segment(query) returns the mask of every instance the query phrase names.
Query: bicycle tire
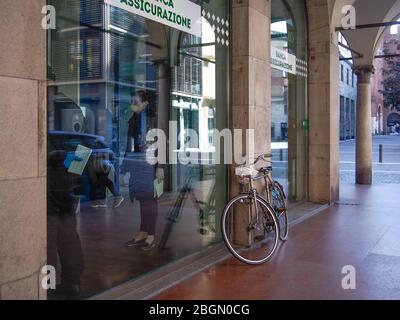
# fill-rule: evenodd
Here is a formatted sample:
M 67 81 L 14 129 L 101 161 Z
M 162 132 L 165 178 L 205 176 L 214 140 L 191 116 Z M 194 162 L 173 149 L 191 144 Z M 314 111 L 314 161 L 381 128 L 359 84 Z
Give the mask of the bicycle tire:
M 264 234 L 273 232 L 275 234 L 269 239 L 266 238 L 261 241 L 257 242 L 250 245 L 246 244 L 241 245 L 239 244 L 234 244 L 234 240 L 230 237 L 235 235 L 236 231 L 227 230 L 232 228 L 230 223 L 230 219 L 236 219 L 230 215 L 235 211 L 234 204 L 244 204 L 246 209 L 246 201 L 253 201 L 251 195 L 247 194 L 242 194 L 231 199 L 225 207 L 221 219 L 221 229 L 224 241 L 228 249 L 236 259 L 244 263 L 251 265 L 260 265 L 270 260 L 275 252 L 279 241 L 279 225 L 273 209 L 266 201 L 261 198 L 257 198 L 257 203 L 263 211 L 262 219 L 266 221 L 264 226 Z M 256 258 L 256 253 L 255 249 L 262 254 L 262 248 L 260 251 L 259 247 L 266 244 L 268 239 L 271 244 L 270 249 L 263 258 Z M 247 230 L 249 238 L 252 240 L 253 235 Z M 249 203 L 247 209 L 251 210 L 251 206 L 255 204 Z M 244 252 L 249 253 L 249 255 L 245 257 Z M 241 225 L 242 233 L 245 228 Z M 268 226 L 269 231 L 265 226 Z M 234 247 L 240 247 L 237 249 Z
M 281 241 L 286 241 L 289 233 L 288 216 L 286 205 L 285 196 L 283 190 L 281 186 L 277 181 L 273 181 L 271 193 L 272 197 L 272 206 L 276 214 L 278 220 L 279 226 L 279 233 Z

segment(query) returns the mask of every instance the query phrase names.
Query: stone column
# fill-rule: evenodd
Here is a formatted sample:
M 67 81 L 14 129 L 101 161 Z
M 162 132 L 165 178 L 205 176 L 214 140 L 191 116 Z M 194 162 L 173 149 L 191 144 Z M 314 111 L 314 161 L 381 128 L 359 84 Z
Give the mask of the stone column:
M 231 34 L 232 44 L 231 59 L 232 63 L 231 76 L 231 129 L 243 129 L 243 143 L 242 150 L 235 149 L 235 154 L 241 153 L 243 155 L 247 154 L 249 160 L 262 153 L 269 153 L 271 137 L 271 78 L 270 55 L 270 44 L 271 0 L 232 0 Z M 248 149 L 249 145 L 246 140 L 246 129 L 254 129 L 254 150 L 249 154 Z M 236 195 L 238 191 L 237 179 L 234 173 L 234 166 L 232 166 L 231 193 Z M 238 242 L 248 242 L 246 234 L 236 234 Z
M 231 125 L 232 129 L 243 129 L 243 138 L 247 129 L 254 129 L 254 154 L 247 156 L 251 157 L 261 154 L 270 152 L 271 130 L 271 78 L 270 55 L 270 28 L 271 4 L 270 0 L 231 0 L 232 8 L 232 24 L 231 28 L 232 36 L 232 48 L 231 59 L 232 63 L 231 78 L 231 116 Z M 244 141 L 243 150 L 235 150 L 235 152 L 240 152 L 244 155 L 248 146 L 247 141 Z M 237 183 L 233 178 L 233 185 Z
M 371 76 L 373 72 L 373 66 L 358 66 L 354 68 L 358 78 L 358 98 L 357 105 L 356 128 L 356 184 L 365 184 L 367 185 L 372 183 L 372 143 L 371 120 Z
M 40 285 L 41 268 L 46 262 L 46 131 L 46 31 L 41 28 L 42 7 L 47 4 L 45 0 L 18 1 L 12 0 L 2 0 L 0 14 L 0 95 L 0 150 L 2 150 L 2 158 L 0 162 L 0 299 L 38 299 L 45 298 L 45 292 Z
M 307 7 L 309 23 L 309 128 L 309 201 L 317 203 L 333 203 L 339 199 L 339 130 L 340 124 L 339 85 L 339 56 L 336 35 L 329 24 L 330 18 L 330 11 L 327 1 L 315 0 L 307 0 Z

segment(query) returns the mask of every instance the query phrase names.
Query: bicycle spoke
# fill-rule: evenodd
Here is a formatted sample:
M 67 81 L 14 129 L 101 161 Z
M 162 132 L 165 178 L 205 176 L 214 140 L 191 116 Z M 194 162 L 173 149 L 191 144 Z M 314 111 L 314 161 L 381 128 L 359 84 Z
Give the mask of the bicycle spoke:
M 266 262 L 272 255 L 277 245 L 278 237 L 277 222 L 271 211 L 262 201 L 257 201 L 256 205 L 254 200 L 249 201 L 249 196 L 244 195 L 233 201 L 228 205 L 223 214 L 222 225 L 224 239 L 228 247 L 235 257 L 246 263 L 254 264 Z M 256 213 L 258 211 L 258 218 Z

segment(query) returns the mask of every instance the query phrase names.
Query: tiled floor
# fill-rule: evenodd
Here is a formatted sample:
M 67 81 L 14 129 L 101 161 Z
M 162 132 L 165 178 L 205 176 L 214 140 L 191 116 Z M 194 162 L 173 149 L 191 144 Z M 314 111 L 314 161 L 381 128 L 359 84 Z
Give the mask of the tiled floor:
M 214 231 L 210 228 L 208 233 L 200 233 L 201 224 L 199 206 L 195 201 L 210 202 L 212 208 L 215 204 L 210 199 L 215 180 L 207 179 L 193 183 L 193 194 L 187 195 L 187 199 L 182 203 L 182 213 L 169 229 L 169 215 L 178 193 L 166 193 L 158 201 L 158 215 L 156 233 L 156 241 L 158 248 L 149 252 L 145 252 L 139 248 L 125 248 L 125 242 L 131 239 L 138 231 L 140 224 L 140 207 L 138 201 L 130 202 L 127 188 L 120 188 L 125 200 L 118 209 L 91 208 L 90 203 L 82 203 L 81 212 L 77 217 L 78 233 L 82 247 L 82 251 L 76 250 L 75 246 L 70 246 L 70 259 L 72 263 L 68 265 L 72 270 L 76 264 L 79 256 L 83 255 L 83 272 L 80 279 L 81 289 L 80 295 L 74 298 L 89 298 L 132 280 L 137 280 L 164 266 L 195 253 L 199 252 L 210 245 L 221 242 L 219 230 Z M 302 202 L 289 210 L 290 221 L 300 218 L 319 208 L 320 206 Z M 208 221 L 209 226 L 214 227 L 219 219 L 219 215 L 212 214 L 212 210 L 205 211 L 210 213 Z M 49 299 L 60 299 L 64 297 L 56 292 L 50 292 Z M 161 239 L 167 238 L 165 245 L 161 246 Z M 61 265 L 58 269 L 60 278 Z M 64 239 L 67 244 L 68 239 Z
M 156 299 L 325 299 L 400 299 L 400 233 L 399 186 L 382 185 L 366 186 L 345 185 L 341 186 L 341 198 L 339 203 L 320 214 L 292 228 L 288 242 L 282 244 L 273 260 L 263 266 L 247 266 L 231 258 L 202 272 L 153 298 Z M 345 276 L 342 272 L 342 268 L 347 265 L 354 266 L 356 271 L 356 290 L 343 290 L 342 281 Z

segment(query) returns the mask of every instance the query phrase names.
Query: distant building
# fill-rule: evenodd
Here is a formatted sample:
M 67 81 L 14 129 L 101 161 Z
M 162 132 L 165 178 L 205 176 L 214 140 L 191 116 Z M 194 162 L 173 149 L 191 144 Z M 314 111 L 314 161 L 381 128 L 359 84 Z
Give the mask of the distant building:
M 375 69 L 375 73 L 373 75 L 371 81 L 371 93 L 372 91 L 371 100 L 371 105 L 372 111 L 371 115 L 372 117 L 371 121 L 372 131 L 373 135 L 386 134 L 386 124 L 384 120 L 384 116 L 385 110 L 384 106 L 383 95 L 379 91 L 383 88 L 382 84 L 383 78 L 383 70 L 385 63 L 384 59 L 375 59 L 374 65 Z M 378 55 L 383 53 L 382 49 L 378 49 Z
M 351 52 L 341 47 L 340 48 L 340 56 L 341 60 L 339 66 L 339 91 L 340 99 L 339 97 L 340 105 L 340 127 L 339 132 L 340 136 L 340 140 L 347 140 L 354 139 L 356 134 L 356 116 L 357 94 L 357 77 L 354 73 L 352 60 L 343 60 L 351 57 Z M 347 42 L 341 34 L 339 37 L 339 41 L 347 47 Z
M 375 72 L 371 79 L 372 102 L 372 130 L 373 134 L 389 134 L 396 130 L 396 124 L 400 125 L 400 113 L 396 111 L 396 109 L 392 107 L 385 107 L 383 96 L 380 92 L 383 88 L 382 82 L 384 81 L 383 71 L 388 67 L 385 59 L 375 59 L 374 68 L 375 66 Z M 400 37 L 397 26 L 387 30 L 383 36 L 383 40 L 380 47 L 377 52 L 377 55 L 390 54 L 400 54 Z

